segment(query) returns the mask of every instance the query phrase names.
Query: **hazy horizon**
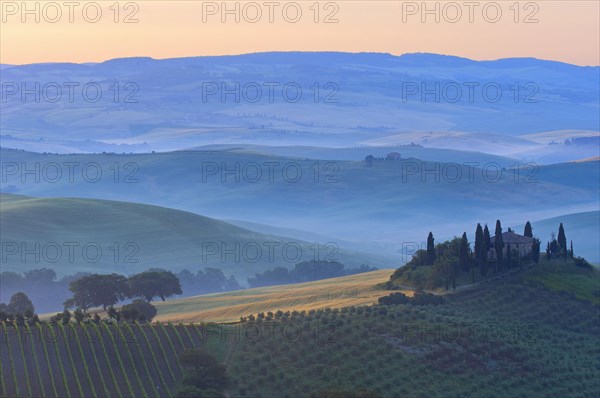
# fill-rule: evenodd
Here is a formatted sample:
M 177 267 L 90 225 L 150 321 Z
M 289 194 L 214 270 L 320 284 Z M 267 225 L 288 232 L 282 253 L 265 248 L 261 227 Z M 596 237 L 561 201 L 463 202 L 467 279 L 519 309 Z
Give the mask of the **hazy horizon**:
M 149 59 L 157 61 L 194 58 L 207 58 L 232 57 L 259 54 L 290 54 L 294 53 L 305 54 L 350 54 L 363 55 L 367 54 L 380 55 L 388 55 L 394 57 L 401 57 L 409 55 L 431 55 L 445 57 L 463 59 L 478 62 L 490 62 L 506 60 L 534 60 L 559 63 L 582 67 L 588 67 L 593 68 L 600 67 L 600 63 L 596 65 L 586 65 L 563 61 L 555 59 L 539 58 L 531 56 L 509 56 L 498 58 L 473 58 L 460 55 L 445 53 L 419 52 L 412 52 L 396 53 L 373 51 L 354 51 L 320 50 L 314 51 L 308 50 L 268 50 L 264 51 L 233 53 L 192 55 L 164 57 L 155 57 L 147 55 L 139 55 L 123 56 L 105 59 L 97 61 L 69 61 L 63 60 L 35 62 L 18 64 L 19 63 L 0 63 L 2 65 L 10 67 L 15 66 L 21 66 L 45 64 L 75 64 L 79 65 L 92 64 L 100 64 L 110 61 L 124 59 Z

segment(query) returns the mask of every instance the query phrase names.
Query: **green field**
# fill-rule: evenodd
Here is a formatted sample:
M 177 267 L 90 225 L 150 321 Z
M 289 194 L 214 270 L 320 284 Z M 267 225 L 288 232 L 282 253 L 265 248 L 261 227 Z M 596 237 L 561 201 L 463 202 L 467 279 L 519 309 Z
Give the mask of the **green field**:
M 5 194 L 0 194 L 0 208 L 3 252 L 8 244 L 16 251 L 7 253 L 2 260 L 2 270 L 18 272 L 43 267 L 52 268 L 60 275 L 88 272 L 131 274 L 155 267 L 159 267 L 174 271 L 212 267 L 221 268 L 226 275 L 234 274 L 239 281 L 244 282 L 246 277 L 276 266 L 292 267 L 297 262 L 316 259 L 327 260 L 336 259 L 350 268 L 364 264 L 385 264 L 385 258 L 342 249 L 338 253 L 333 246 L 325 247 L 328 242 L 310 242 L 255 232 L 213 219 L 188 212 L 154 206 L 103 200 L 64 198 L 35 198 Z M 285 247 L 291 248 L 285 253 Z

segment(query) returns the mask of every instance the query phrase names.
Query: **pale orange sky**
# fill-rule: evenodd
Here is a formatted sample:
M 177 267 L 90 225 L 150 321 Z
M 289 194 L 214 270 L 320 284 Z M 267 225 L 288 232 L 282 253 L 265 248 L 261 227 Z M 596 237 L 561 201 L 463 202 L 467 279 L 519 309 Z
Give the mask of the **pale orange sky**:
M 448 6 L 448 1 L 428 1 L 426 5 L 432 9 L 438 4 L 440 21 L 435 23 L 435 14 L 422 15 L 422 2 L 344 0 L 340 1 L 320 1 L 318 20 L 315 24 L 315 0 L 277 1 L 273 12 L 274 22 L 269 22 L 267 0 L 255 1 L 263 15 L 256 24 L 249 21 L 256 16 L 256 8 L 240 1 L 240 22 L 236 23 L 232 14 L 225 23 L 221 22 L 221 9 L 203 19 L 203 9 L 209 11 L 212 6 L 221 7 L 222 1 L 206 2 L 191 0 L 119 2 L 119 13 L 115 24 L 114 1 L 74 1 L 73 22 L 69 21 L 69 7 L 64 5 L 68 0 L 27 2 L 32 14 L 23 14 L 22 1 L 7 1 L 1 0 L 0 63 L 19 64 L 39 62 L 96 62 L 119 57 L 144 56 L 159 58 L 246 53 L 264 51 L 312 51 L 385 52 L 396 54 L 411 52 L 429 52 L 456 55 L 476 59 L 493 59 L 511 57 L 532 57 L 562 61 L 582 65 L 600 65 L 600 0 L 570 0 L 520 1 L 516 16 L 515 0 L 479 1 L 472 10 L 473 22 L 469 22 L 467 0 L 454 2 L 459 8 Z M 58 22 L 52 23 L 57 10 L 47 3 L 57 4 L 62 14 Z M 93 23 L 96 3 L 100 5 L 103 14 Z M 323 23 L 324 18 L 332 12 L 338 23 Z M 288 22 L 296 16 L 296 7 L 303 12 L 297 23 Z M 137 23 L 122 22 L 131 12 Z M 462 13 L 458 22 L 452 23 L 458 9 Z M 227 1 L 228 7 L 234 8 L 236 1 Z M 502 14 L 494 24 L 498 7 Z M 282 9 L 287 6 L 286 22 Z M 84 4 L 88 9 L 84 20 Z M 524 23 L 529 15 L 532 23 Z M 39 3 L 37 12 L 34 3 Z

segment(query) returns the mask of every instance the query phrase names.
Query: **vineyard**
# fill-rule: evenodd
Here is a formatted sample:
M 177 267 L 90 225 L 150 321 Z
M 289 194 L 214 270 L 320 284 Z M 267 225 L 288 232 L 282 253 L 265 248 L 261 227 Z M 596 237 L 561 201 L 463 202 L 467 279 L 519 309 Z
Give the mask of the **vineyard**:
M 60 324 L 38 323 L 34 325 L 5 323 L 1 324 L 0 397 L 95 397 L 174 397 L 185 375 L 177 357 L 188 347 L 202 347 L 228 368 L 227 396 L 234 398 L 283 397 L 318 397 L 323 390 L 358 391 L 364 388 L 381 397 L 517 397 L 536 396 L 542 389 L 547 397 L 597 397 L 600 390 L 600 334 L 599 271 L 577 267 L 573 262 L 553 261 L 448 295 L 437 305 L 421 304 L 374 305 L 256 313 L 245 322 L 226 324 L 130 324 L 122 321 L 118 326 L 107 323 Z
M 122 324 L 118 327 L 105 323 L 54 325 L 46 323 L 16 325 L 3 323 L 1 330 L 0 391 L 1 397 L 58 397 L 62 398 L 81 397 L 107 398 L 112 397 L 171 397 L 183 373 L 176 357 L 186 348 L 199 346 L 207 341 L 207 329 L 199 325 L 154 324 L 150 325 Z

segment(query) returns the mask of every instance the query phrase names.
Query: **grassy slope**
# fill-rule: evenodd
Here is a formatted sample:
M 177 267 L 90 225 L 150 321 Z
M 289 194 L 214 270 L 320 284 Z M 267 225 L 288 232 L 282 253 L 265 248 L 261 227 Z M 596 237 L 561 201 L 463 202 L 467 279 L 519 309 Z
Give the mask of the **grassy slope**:
M 286 324 L 293 324 L 294 328 L 305 331 L 300 341 L 290 341 L 276 331 L 274 340 L 261 339 L 258 343 L 242 339 L 235 347 L 229 365 L 235 381 L 232 387 L 232 397 L 296 397 L 325 388 L 343 388 L 347 390 L 367 388 L 388 397 L 513 397 L 530 396 L 563 397 L 567 396 L 594 397 L 600 388 L 599 306 L 576 298 L 571 293 L 592 287 L 598 298 L 599 280 L 597 271 L 583 271 L 570 265 L 556 263 L 531 269 L 447 296 L 445 304 L 437 306 L 416 306 L 410 305 L 363 307 L 293 315 L 282 320 L 278 332 Z M 541 274 L 569 292 L 561 293 L 536 280 Z M 326 339 L 316 339 L 311 330 L 331 330 Z M 571 282 L 570 274 L 576 274 L 577 284 Z
M 294 266 L 291 262 L 282 257 L 281 247 L 288 242 L 297 242 L 302 249 L 303 259 L 312 259 L 315 254 L 311 247 L 313 243 L 255 232 L 200 215 L 161 207 L 114 201 L 64 198 L 33 198 L 1 194 L 0 199 L 2 242 L 25 242 L 30 250 L 36 242 L 43 246 L 55 242 L 61 246 L 63 251 L 56 263 L 51 262 L 55 252 L 50 250 L 37 261 L 33 255 L 27 255 L 24 263 L 20 255 L 8 255 L 2 265 L 3 271 L 20 271 L 28 269 L 46 267 L 54 269 L 58 274 L 73 274 L 77 272 L 116 272 L 126 274 L 134 273 L 153 267 L 161 267 L 172 270 L 203 268 L 209 266 L 221 268 L 226 275 L 233 274 L 241 281 L 257 272 L 277 266 Z M 203 257 L 206 242 L 226 243 L 226 247 L 232 249 L 237 242 L 242 249 L 246 244 L 258 244 L 265 250 L 255 263 L 244 261 L 243 255 L 238 262 L 232 254 L 222 259 L 220 253 Z M 349 251 L 341 251 L 335 256 L 341 261 L 347 260 L 348 265 L 356 265 L 378 258 Z M 100 244 L 102 252 L 97 263 L 87 261 L 82 252 L 82 246 L 89 243 Z M 79 244 L 71 262 L 65 242 L 75 242 Z M 279 242 L 272 260 L 263 242 Z M 116 241 L 120 249 L 119 255 L 111 247 Z M 91 250 L 88 258 L 95 258 L 95 251 Z M 132 254 L 135 247 L 140 249 L 128 259 L 127 255 Z M 253 257 L 255 252 L 248 252 L 248 256 Z M 128 242 L 135 245 L 127 248 Z
M 385 269 L 367 273 L 318 281 L 296 284 L 256 288 L 232 292 L 205 295 L 156 303 L 158 314 L 156 319 L 160 321 L 193 322 L 232 322 L 239 321 L 240 317 L 261 312 L 276 311 L 296 311 L 327 308 L 339 308 L 351 306 L 368 305 L 375 303 L 379 297 L 389 294 L 389 291 L 373 288 L 376 284 L 386 281 L 393 270 Z
M 180 209 L 221 219 L 235 219 L 315 232 L 347 239 L 395 242 L 399 247 L 403 241 L 413 241 L 427 234 L 431 225 L 435 223 L 438 236 L 455 233 L 458 225 L 469 225 L 499 218 L 510 224 L 517 224 L 526 219 L 545 218 L 557 215 L 557 208 L 563 213 L 597 209 L 600 172 L 597 162 L 573 163 L 542 167 L 532 176 L 535 180 L 524 182 L 533 169 L 521 170 L 516 183 L 514 170 L 504 170 L 501 181 L 491 181 L 495 174 L 494 167 L 490 168 L 487 182 L 482 176 L 482 170 L 475 170 L 474 181 L 469 180 L 472 170 L 466 167 L 461 170 L 462 178 L 454 183 L 455 168 L 448 169 L 449 178 L 436 181 L 430 174 L 424 184 L 420 174 L 407 176 L 414 167 L 431 170 L 442 170 L 447 166 L 433 163 L 422 164 L 417 159 L 409 166 L 403 166 L 406 162 L 378 162 L 369 168 L 361 161 L 336 161 L 334 166 L 323 160 L 318 162 L 319 170 L 315 181 L 315 160 L 280 157 L 228 151 L 188 151 L 154 154 L 126 155 L 46 155 L 20 151 L 2 150 L 3 161 L 21 164 L 31 170 L 38 161 L 42 167 L 52 163 L 79 162 L 73 184 L 65 176 L 57 183 L 44 182 L 35 183 L 30 176 L 23 184 L 20 173 L 8 175 L 3 185 L 4 192 L 50 197 L 82 197 L 130 201 Z M 268 162 L 280 162 L 271 183 L 267 166 L 262 167 L 264 176 L 257 183 L 241 180 L 235 183 L 231 175 L 223 183 L 220 174 L 202 179 L 202 165 L 208 162 L 229 169 Z M 85 182 L 81 176 L 82 166 L 94 162 L 101 166 L 104 177 L 97 183 Z M 302 167 L 302 178 L 297 182 L 286 182 L 281 174 L 284 164 Z M 124 170 L 129 161 L 137 166 L 136 183 L 122 183 L 130 169 Z M 111 169 L 117 162 L 121 171 L 117 184 Z M 331 172 L 334 179 L 323 182 Z M 479 161 L 476 155 L 470 161 Z M 370 153 L 366 147 L 363 155 Z
M 148 342 L 136 329 L 135 336 L 140 345 L 139 349 L 128 340 L 118 340 L 116 349 L 106 332 L 99 341 L 81 337 L 82 352 L 75 339 L 59 339 L 56 349 L 49 347 L 51 366 L 47 366 L 41 340 L 32 343 L 25 337 L 24 355 L 34 392 L 39 390 L 34 357 L 42 363 L 39 368 L 46 390 L 50 391 L 50 378 L 54 378 L 62 397 L 65 393 L 57 361 L 62 361 L 68 381 L 77 379 L 86 387 L 84 367 L 70 365 L 66 342 L 77 364 L 86 362 L 98 391 L 102 391 L 92 352 L 93 346 L 106 379 L 106 387 L 115 397 L 117 387 L 127 391 L 126 379 L 132 384 L 135 396 L 141 396 L 134 368 L 152 396 L 152 386 L 159 385 L 163 393 L 178 384 L 182 374 L 174 358 L 185 347 L 201 345 L 209 349 L 227 364 L 231 382 L 228 393 L 232 397 L 305 397 L 324 388 L 358 389 L 367 388 L 386 397 L 519 397 L 523 396 L 566 397 L 596 397 L 600 386 L 599 304 L 590 303 L 599 297 L 600 281 L 598 272 L 575 267 L 569 262 L 553 261 L 447 296 L 444 304 L 437 306 L 361 306 L 288 313 L 266 324 L 256 322 L 227 327 L 228 333 L 225 337 L 216 329 L 208 333 L 206 343 L 202 339 L 201 325 L 187 331 L 167 325 L 155 327 L 158 337 L 147 327 Z M 9 395 L 17 389 L 13 380 L 26 380 L 17 334 L 12 332 L 1 340 L 2 382 Z M 338 299 L 331 284 L 346 285 L 348 277 L 312 283 L 330 288 L 319 294 L 335 303 Z M 388 275 L 389 269 L 353 277 L 380 279 Z M 108 376 L 109 363 L 116 373 L 116 384 Z M 77 395 L 76 384 L 65 382 L 72 394 Z M 148 384 L 144 361 L 152 374 L 152 383 Z M 104 359 L 100 345 L 105 345 L 110 358 Z M 117 351 L 125 365 L 123 373 L 116 357 Z M 19 383 L 20 391 L 26 391 L 26 384 Z M 588 292 L 578 299 L 577 292 Z M 273 287 L 274 293 L 284 287 Z

